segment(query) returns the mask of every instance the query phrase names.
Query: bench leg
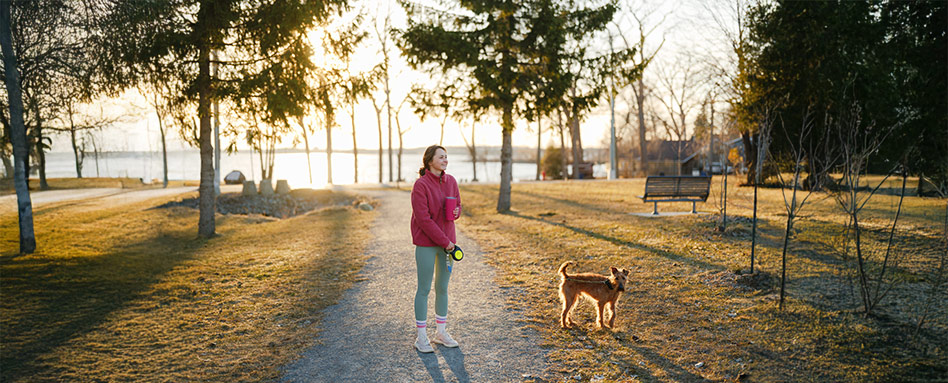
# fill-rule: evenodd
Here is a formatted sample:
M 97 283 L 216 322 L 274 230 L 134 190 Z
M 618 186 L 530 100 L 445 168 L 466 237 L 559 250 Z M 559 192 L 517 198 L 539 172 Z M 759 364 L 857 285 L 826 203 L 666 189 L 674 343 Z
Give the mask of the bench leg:
M 690 213 L 695 214 L 696 214 L 696 211 L 695 206 L 696 202 L 694 201 L 692 201 L 693 205 L 692 212 Z
M 655 215 L 658 215 L 657 208 L 657 202 L 653 202 L 654 207 L 653 208 L 653 213 L 651 214 Z

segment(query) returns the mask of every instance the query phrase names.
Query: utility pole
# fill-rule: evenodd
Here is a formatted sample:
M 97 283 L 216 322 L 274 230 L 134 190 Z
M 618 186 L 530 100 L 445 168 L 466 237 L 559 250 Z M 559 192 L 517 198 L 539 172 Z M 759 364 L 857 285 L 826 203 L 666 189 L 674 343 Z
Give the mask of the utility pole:
M 614 75 L 610 74 L 611 87 L 610 92 L 610 112 L 611 116 L 610 131 L 610 166 L 609 179 L 613 180 L 618 178 L 617 175 L 616 141 L 615 120 L 615 92 Z M 609 37 L 610 53 L 613 53 L 612 35 L 610 32 Z M 615 69 L 614 64 L 610 62 L 613 67 L 610 69 L 610 73 Z

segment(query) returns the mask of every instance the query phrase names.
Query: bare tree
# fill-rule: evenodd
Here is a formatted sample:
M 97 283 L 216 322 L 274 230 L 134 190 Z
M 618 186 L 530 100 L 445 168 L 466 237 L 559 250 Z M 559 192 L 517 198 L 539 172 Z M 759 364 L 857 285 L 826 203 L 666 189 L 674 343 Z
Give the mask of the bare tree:
M 402 100 L 398 105 L 398 106 L 395 110 L 395 119 L 398 136 L 397 168 L 397 181 L 402 182 L 405 180 L 402 176 L 402 166 L 403 144 L 403 138 L 404 134 L 411 130 L 411 127 L 407 127 L 403 130 L 400 125 L 400 111 L 406 102 L 410 103 L 412 99 L 412 94 L 408 93 Z
M 378 142 L 379 146 L 378 153 L 378 183 L 383 183 L 383 176 L 384 172 L 383 167 L 383 158 L 384 152 L 382 123 L 381 116 L 383 108 L 386 104 L 384 100 L 380 106 L 375 97 L 370 97 L 374 109 L 376 113 L 378 129 Z
M 80 103 L 75 95 L 64 94 L 57 99 L 62 115 L 56 117 L 57 124 L 52 124 L 47 127 L 54 132 L 68 134 L 74 155 L 77 178 L 82 178 L 82 168 L 87 144 L 82 140 L 81 132 L 102 128 L 120 122 L 131 122 L 137 115 L 138 109 L 132 105 L 126 105 L 123 114 L 117 115 L 106 115 L 104 109 L 100 106 L 98 113 L 87 110 L 90 105 Z
M 688 132 L 687 119 L 691 112 L 699 105 L 695 97 L 704 80 L 700 75 L 700 69 L 692 56 L 686 56 L 667 65 L 659 73 L 659 80 L 664 92 L 663 97 L 657 97 L 664 109 L 665 114 L 659 115 L 666 132 L 670 138 L 678 141 L 676 153 L 677 175 L 681 175 L 681 155 L 683 143 Z
M 789 136 L 786 128 L 782 129 L 786 136 L 786 140 L 790 149 L 791 156 L 782 160 L 792 167 L 792 180 L 784 180 L 781 171 L 777 173 L 781 183 L 785 187 L 781 188 L 784 204 L 787 215 L 781 259 L 781 275 L 778 307 L 782 309 L 784 304 L 786 279 L 787 259 L 789 240 L 793 232 L 793 222 L 797 218 L 815 189 L 807 188 L 802 198 L 797 194 L 802 188 L 800 177 L 804 166 L 803 162 L 811 148 L 805 148 L 804 144 L 814 128 L 813 111 L 808 107 L 802 120 L 802 126 L 799 132 L 798 141 L 794 142 Z M 787 187 L 791 189 L 789 200 L 787 194 Z
M 903 168 L 903 186 L 898 209 L 894 218 L 888 245 L 883 255 L 880 269 L 874 285 L 872 267 L 870 263 L 872 252 L 864 246 L 862 228 L 860 224 L 860 213 L 875 193 L 900 166 L 895 168 L 874 188 L 865 193 L 861 193 L 862 175 L 868 165 L 869 159 L 881 146 L 893 127 L 879 127 L 871 122 L 865 124 L 862 120 L 862 109 L 858 104 L 854 103 L 833 121 L 829 121 L 827 125 L 835 127 L 838 134 L 838 151 L 840 159 L 840 172 L 842 178 L 839 187 L 832 193 L 839 207 L 845 212 L 849 219 L 846 250 L 852 249 L 855 253 L 858 286 L 864 310 L 867 315 L 871 315 L 876 306 L 891 288 L 891 284 L 885 280 L 885 273 L 890 260 L 891 244 L 901 210 L 906 175 Z
M 654 50 L 646 49 L 646 43 L 649 38 L 666 20 L 667 14 L 661 16 L 659 20 L 652 23 L 657 17 L 656 13 L 658 9 L 655 4 L 644 4 L 640 7 L 634 7 L 632 1 L 627 1 L 628 13 L 623 13 L 619 19 L 621 24 L 631 23 L 629 18 L 633 19 L 637 29 L 637 33 L 627 33 L 622 25 L 617 24 L 620 36 L 626 48 L 637 48 L 638 57 L 637 64 L 643 65 L 643 72 L 664 45 L 665 40 L 663 35 L 662 40 Z M 640 153 L 639 173 L 642 177 L 648 175 L 648 162 L 646 132 L 645 106 L 648 97 L 651 93 L 651 88 L 646 85 L 643 74 L 633 81 L 631 87 L 633 92 L 638 123 L 638 138 Z
M 0 47 L 2 51 L 4 70 L 4 79 L 9 103 L 11 138 L 14 155 L 14 185 L 16 189 L 19 230 L 19 252 L 25 254 L 29 254 L 35 252 L 36 246 L 33 224 L 32 206 L 28 187 L 26 163 L 27 152 L 26 131 L 23 115 L 24 111 L 21 90 L 17 57 L 12 42 L 10 1 L 0 1 Z
M 480 120 L 481 115 L 474 113 L 471 118 L 471 138 L 469 142 L 463 132 L 462 124 L 459 124 L 459 129 L 461 129 L 461 135 L 471 157 L 473 176 L 472 182 L 478 182 L 477 173 L 477 160 L 478 156 L 475 139 L 476 125 Z
M 756 251 L 758 219 L 757 215 L 758 211 L 758 191 L 762 176 L 763 170 L 763 165 L 769 153 L 768 149 L 770 141 L 770 136 L 774 121 L 774 114 L 772 110 L 766 110 L 761 114 L 757 130 L 758 132 L 757 158 L 755 162 L 756 167 L 754 183 L 754 196 L 752 226 L 752 239 L 750 261 L 750 272 L 754 274 L 754 268 Z
M 384 86 L 385 100 L 384 104 L 387 111 L 388 145 L 388 156 L 389 166 L 388 168 L 389 182 L 393 182 L 393 173 L 392 169 L 393 163 L 392 130 L 392 111 L 390 98 L 389 75 L 390 71 L 389 42 L 390 36 L 393 30 L 391 23 L 391 9 L 388 8 L 380 30 L 378 23 L 378 16 L 377 14 L 374 21 L 376 36 L 380 45 L 380 52 L 383 59 L 379 69 Z M 380 182 L 381 183 L 382 162 L 380 158 Z M 380 129 L 380 149 L 381 147 L 381 127 Z

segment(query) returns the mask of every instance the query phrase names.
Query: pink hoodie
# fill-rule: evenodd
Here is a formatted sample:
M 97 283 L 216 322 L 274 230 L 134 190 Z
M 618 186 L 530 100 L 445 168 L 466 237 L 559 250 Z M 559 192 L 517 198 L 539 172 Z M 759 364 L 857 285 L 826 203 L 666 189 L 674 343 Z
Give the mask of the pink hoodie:
M 446 219 L 444 210 L 446 197 L 458 197 L 457 205 L 459 209 L 461 204 L 457 182 L 452 176 L 442 172 L 440 177 L 435 175 L 429 170 L 414 183 L 411 194 L 412 214 L 410 226 L 414 245 L 430 247 L 437 246 L 445 249 L 450 243 L 456 243 L 455 222 Z

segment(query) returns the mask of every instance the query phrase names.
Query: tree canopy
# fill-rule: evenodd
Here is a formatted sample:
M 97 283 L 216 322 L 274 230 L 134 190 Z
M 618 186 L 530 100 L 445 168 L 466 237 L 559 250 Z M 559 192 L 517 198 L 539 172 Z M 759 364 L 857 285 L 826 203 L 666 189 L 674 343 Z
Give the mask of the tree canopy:
M 779 116 L 771 149 L 777 158 L 790 149 L 787 144 L 796 141 L 808 115 L 816 126 L 804 145 L 808 150 L 805 161 L 812 175 L 833 166 L 833 145 L 825 145 L 833 140 L 842 118 L 860 118 L 864 139 L 882 139 L 870 135 L 885 135 L 886 142 L 869 166 L 871 170 L 886 172 L 896 163 L 906 163 L 912 171 L 945 183 L 948 163 L 948 105 L 946 73 L 948 66 L 948 45 L 946 41 L 946 2 L 907 2 L 878 0 L 867 2 L 832 1 L 828 2 L 779 1 L 759 4 L 750 10 L 750 31 L 748 51 L 748 69 L 739 80 L 748 85 L 735 106 L 740 120 L 751 129 L 761 110 L 768 110 Z M 854 105 L 859 107 L 860 116 L 850 115 Z
M 204 236 L 214 235 L 214 200 L 210 107 L 213 101 L 258 98 L 262 100 L 259 116 L 263 122 L 287 125 L 289 120 L 303 115 L 307 105 L 314 103 L 315 92 L 308 79 L 315 66 L 311 59 L 312 51 L 306 32 L 348 8 L 346 0 L 311 1 L 299 0 L 166 0 L 146 2 L 132 2 L 103 0 L 101 11 L 103 16 L 97 26 L 99 51 L 104 75 L 110 78 L 108 90 L 115 92 L 142 83 L 155 68 L 169 68 L 166 73 L 186 85 L 185 95 L 192 105 L 196 102 L 199 121 L 198 135 L 201 153 L 201 172 L 199 233 Z M 218 67 L 213 78 L 210 69 L 212 61 Z
M 408 13 L 408 27 L 400 33 L 399 46 L 411 67 L 444 72 L 455 70 L 468 74 L 476 80 L 478 91 L 472 93 L 477 98 L 468 101 L 500 112 L 503 138 L 501 156 L 501 184 L 497 210 L 502 212 L 510 209 L 510 190 L 512 178 L 512 134 L 515 116 L 528 116 L 531 108 L 538 109 L 552 104 L 566 95 L 567 89 L 575 84 L 577 73 L 566 70 L 569 64 L 566 60 L 571 48 L 567 43 L 570 39 L 601 31 L 613 17 L 616 7 L 613 1 L 598 6 L 582 7 L 572 1 L 534 0 L 510 1 L 480 0 L 476 1 L 460 1 L 454 11 L 440 11 L 407 2 L 402 3 Z

